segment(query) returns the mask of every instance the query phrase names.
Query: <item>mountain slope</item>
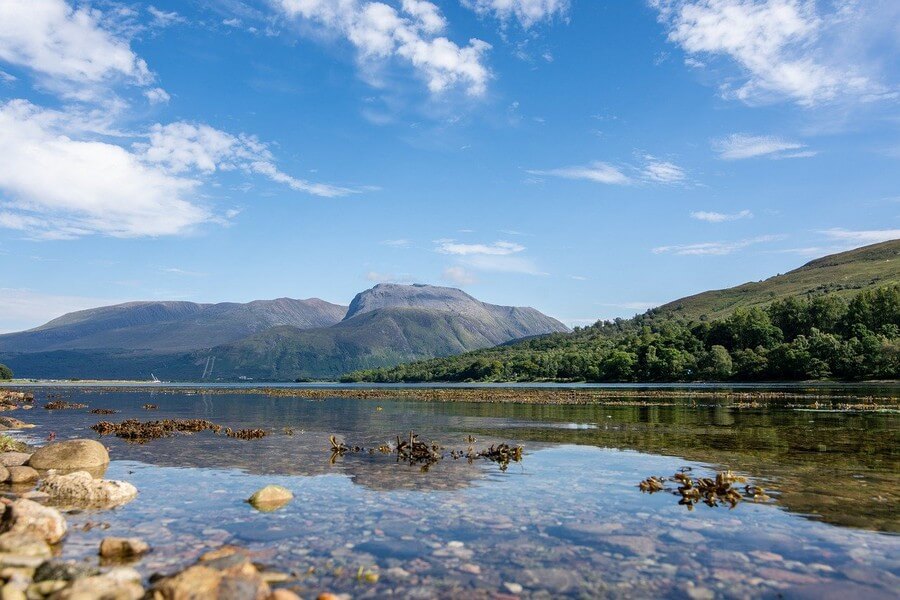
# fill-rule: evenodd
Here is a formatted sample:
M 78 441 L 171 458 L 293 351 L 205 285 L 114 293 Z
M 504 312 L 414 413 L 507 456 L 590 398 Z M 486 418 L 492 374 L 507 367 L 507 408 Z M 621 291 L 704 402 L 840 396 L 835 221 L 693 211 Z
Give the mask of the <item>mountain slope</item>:
M 785 274 L 777 275 L 760 282 L 749 283 L 726 289 L 709 291 L 683 298 L 658 307 L 657 311 L 691 320 L 702 318 L 713 319 L 726 316 L 739 307 L 765 306 L 775 300 L 790 296 L 802 296 L 820 294 L 826 292 L 848 297 L 867 287 L 900 282 L 900 240 L 893 240 L 819 258 Z
M 288 325 L 304 329 L 328 326 L 340 322 L 347 308 L 317 299 L 301 300 L 282 298 L 277 300 L 255 301 L 244 304 L 235 303 L 201 304 L 189 302 L 136 302 L 90 309 L 66 314 L 39 327 L 23 332 L 0 335 L 0 352 L 41 352 L 61 350 L 118 349 L 169 352 L 210 347 L 234 341 L 275 326 Z

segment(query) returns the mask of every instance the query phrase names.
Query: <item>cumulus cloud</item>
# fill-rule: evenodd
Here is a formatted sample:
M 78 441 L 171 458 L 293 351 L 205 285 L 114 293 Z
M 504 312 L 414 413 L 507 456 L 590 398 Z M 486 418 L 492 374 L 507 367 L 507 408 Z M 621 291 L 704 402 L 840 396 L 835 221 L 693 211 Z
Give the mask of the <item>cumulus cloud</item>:
M 697 243 L 678 245 L 658 246 L 651 251 L 655 254 L 669 254 L 698 256 L 703 255 L 714 255 L 718 256 L 731 254 L 735 252 L 757 244 L 775 241 L 783 239 L 783 236 L 769 235 L 761 236 L 734 241 L 726 242 L 722 241 Z
M 859 96 L 883 94 L 886 90 L 857 66 L 842 60 L 831 46 L 838 46 L 847 22 L 846 2 L 836 3 L 833 11 L 820 13 L 816 0 L 649 0 L 659 12 L 659 20 L 668 28 L 668 40 L 679 45 L 692 57 L 728 57 L 738 65 L 743 73 L 743 81 L 738 87 L 722 86 L 724 95 L 750 102 L 766 101 L 787 98 L 803 105 L 812 105 L 834 99 L 840 95 L 854 94 Z M 865 8 L 854 3 L 853 11 L 863 12 Z
M 183 233 L 213 218 L 212 213 L 192 199 L 199 182 L 192 178 L 174 175 L 141 160 L 139 156 L 119 146 L 99 141 L 72 139 L 59 131 L 65 124 L 63 114 L 43 110 L 24 100 L 14 100 L 0 106 L 0 226 L 26 231 L 29 236 L 67 238 L 96 233 L 119 237 L 153 236 Z
M 730 221 L 734 221 L 753 217 L 753 213 L 749 210 L 743 210 L 736 213 L 725 214 L 727 213 L 703 211 L 696 211 L 691 213 L 691 218 L 712 223 L 718 223 Z
M 157 87 L 149 89 L 144 92 L 145 96 L 151 104 L 165 104 L 169 102 L 171 98 L 169 94 L 162 88 Z
M 470 95 L 477 96 L 484 94 L 491 75 L 482 58 L 491 46 L 482 40 L 471 38 L 466 46 L 461 46 L 441 35 L 447 24 L 437 5 L 424 0 L 403 0 L 399 10 L 382 2 L 362 0 L 279 0 L 278 5 L 289 17 L 309 21 L 343 36 L 357 49 L 360 62 L 364 65 L 376 61 L 390 59 L 401 59 L 409 64 L 424 77 L 431 92 L 441 93 L 459 85 Z
M 147 64 L 132 51 L 128 42 L 119 38 L 102 26 L 102 12 L 88 7 L 73 8 L 64 0 L 4 0 L 0 5 L 0 60 L 27 68 L 48 77 L 74 83 L 96 83 L 117 79 L 144 85 L 153 79 Z
M 505 22 L 515 18 L 524 28 L 528 28 L 541 21 L 548 21 L 558 17 L 563 17 L 568 13 L 570 6 L 569 0 L 463 0 L 463 5 L 475 11 L 481 15 L 492 15 L 498 19 Z
M 267 145 L 261 142 L 255 137 L 244 134 L 234 135 L 203 124 L 176 122 L 164 125 L 158 123 L 150 129 L 149 142 L 135 145 L 145 161 L 162 167 L 171 173 L 180 174 L 196 170 L 208 174 L 218 171 L 229 171 L 239 169 L 245 172 L 262 175 L 276 182 L 287 185 L 292 189 L 324 197 L 336 197 L 356 193 L 352 189 L 298 179 L 282 172 L 275 165 L 273 156 Z
M 738 133 L 713 141 L 712 146 L 722 160 L 736 160 L 760 157 L 777 158 L 797 158 L 813 156 L 816 152 L 807 150 L 804 144 L 775 136 L 757 136 Z

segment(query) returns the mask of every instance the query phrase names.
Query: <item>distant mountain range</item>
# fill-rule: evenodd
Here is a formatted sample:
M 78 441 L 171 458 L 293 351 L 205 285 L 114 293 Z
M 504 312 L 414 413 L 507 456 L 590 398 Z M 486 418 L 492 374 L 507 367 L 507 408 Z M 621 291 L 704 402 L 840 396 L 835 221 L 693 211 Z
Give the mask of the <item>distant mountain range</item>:
M 50 378 L 149 378 L 150 371 L 160 378 L 174 380 L 259 379 L 334 378 L 354 369 L 389 366 L 412 360 L 450 355 L 504 343 L 515 339 L 568 330 L 562 323 L 531 308 L 500 306 L 484 303 L 457 289 L 423 285 L 380 284 L 357 295 L 348 307 L 313 299 L 305 300 L 281 299 L 246 303 L 199 304 L 186 302 L 136 302 L 69 313 L 31 330 L 0 336 L 0 361 L 10 366 L 19 377 Z

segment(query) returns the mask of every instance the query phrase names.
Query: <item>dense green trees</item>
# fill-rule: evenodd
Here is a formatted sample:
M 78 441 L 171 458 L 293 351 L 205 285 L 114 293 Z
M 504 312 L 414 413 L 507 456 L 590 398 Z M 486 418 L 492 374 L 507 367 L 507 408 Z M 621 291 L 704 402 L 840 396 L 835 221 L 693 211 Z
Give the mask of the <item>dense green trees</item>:
M 0 380 L 11 380 L 13 377 L 13 373 L 11 369 L 4 364 L 0 364 Z
M 738 309 L 728 317 L 717 321 L 686 322 L 652 311 L 630 320 L 603 322 L 565 334 L 557 334 L 447 358 L 418 362 L 387 369 L 355 372 L 344 378 L 349 381 L 500 381 L 571 380 L 617 382 L 723 381 L 758 381 L 828 379 L 852 380 L 900 378 L 900 286 L 896 285 L 862 291 L 848 302 L 835 294 L 779 300 L 763 308 Z

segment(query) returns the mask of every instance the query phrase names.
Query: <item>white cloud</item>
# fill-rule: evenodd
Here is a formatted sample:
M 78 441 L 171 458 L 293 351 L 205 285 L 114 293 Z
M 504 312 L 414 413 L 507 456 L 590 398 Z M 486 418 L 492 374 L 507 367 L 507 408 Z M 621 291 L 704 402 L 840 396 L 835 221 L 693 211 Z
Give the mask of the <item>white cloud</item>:
M 387 246 L 395 248 L 407 248 L 411 246 L 412 242 L 407 239 L 391 239 L 387 240 L 382 240 L 381 245 Z
M 746 248 L 753 245 L 780 240 L 783 236 L 768 235 L 729 242 L 709 242 L 678 245 L 661 246 L 652 249 L 652 253 L 657 254 L 698 255 L 727 255 Z
M 846 2 L 836 3 L 837 11 L 820 14 L 816 0 L 649 0 L 659 12 L 659 19 L 668 29 L 669 40 L 680 45 L 692 58 L 701 57 L 727 56 L 741 68 L 745 80 L 737 87 L 723 86 L 724 95 L 749 102 L 768 101 L 788 97 L 802 105 L 812 105 L 848 94 L 862 95 L 883 94 L 885 90 L 853 64 L 833 50 L 841 44 L 847 20 Z M 854 2 L 851 12 L 864 12 L 865 8 Z
M 463 5 L 475 11 L 481 15 L 491 14 L 501 21 L 506 21 L 515 18 L 524 28 L 528 28 L 541 21 L 548 20 L 558 17 L 565 17 L 569 11 L 570 5 L 569 0 L 463 0 Z
M 520 255 L 527 249 L 523 245 L 505 241 L 498 241 L 491 244 L 471 244 L 459 243 L 454 240 L 437 240 L 435 249 L 438 253 L 456 256 L 460 266 L 479 271 L 514 273 L 534 275 L 546 275 L 534 263 L 530 258 Z
M 32 237 L 60 237 L 67 238 L 96 233 L 119 237 L 153 236 L 183 233 L 215 217 L 193 199 L 199 182 L 195 179 L 172 174 L 142 161 L 140 157 L 117 145 L 91 140 L 81 141 L 65 136 L 66 114 L 43 110 L 24 100 L 11 100 L 0 106 L 0 226 L 22 230 Z
M 743 210 L 736 213 L 729 214 L 716 212 L 702 211 L 695 211 L 690 214 L 691 218 L 712 223 L 718 223 L 730 221 L 734 221 L 753 217 L 753 213 L 748 210 Z
M 575 166 L 559 168 L 547 170 L 528 170 L 527 172 L 534 175 L 559 177 L 568 179 L 583 180 L 591 181 L 597 183 L 616 185 L 625 185 L 631 183 L 631 179 L 619 168 L 608 163 L 597 161 L 585 166 Z
M 140 84 L 147 83 L 153 79 L 146 63 L 131 50 L 128 43 L 102 27 L 102 12 L 88 7 L 72 8 L 63 0 L 3 0 L 0 4 L 0 60 L 27 68 L 51 78 L 74 83 L 97 83 L 117 78 Z
M 149 136 L 149 142 L 135 145 L 143 159 L 149 163 L 162 166 L 168 171 L 175 174 L 196 171 L 208 174 L 218 171 L 226 171 L 240 169 L 246 172 L 263 175 L 276 182 L 287 185 L 292 189 L 324 197 L 336 197 L 356 193 L 352 189 L 312 182 L 292 177 L 278 170 L 274 163 L 274 158 L 267 145 L 252 136 L 241 134 L 236 136 L 203 124 L 177 122 L 165 125 L 157 124 L 152 127 Z
M 152 26 L 161 28 L 168 27 L 173 25 L 186 23 L 188 20 L 174 11 L 166 11 L 158 9 L 154 6 L 150 5 L 147 9 L 153 19 Z
M 638 166 L 632 165 L 617 166 L 606 162 L 596 161 L 584 166 L 574 166 L 545 170 L 528 170 L 527 173 L 539 176 L 550 176 L 576 180 L 582 180 L 611 185 L 628 185 L 637 182 L 664 184 L 676 184 L 686 182 L 687 176 L 683 168 L 671 162 L 658 159 L 651 155 L 642 155 L 643 164 Z
M 445 269 L 442 274 L 442 279 L 456 285 L 472 285 L 477 283 L 477 279 L 473 274 L 463 267 L 459 266 L 452 266 Z
M 447 24 L 437 5 L 423 0 L 403 0 L 400 10 L 381 2 L 364 0 L 278 0 L 278 5 L 290 17 L 308 20 L 343 36 L 357 48 L 360 61 L 364 66 L 385 59 L 398 58 L 407 62 L 424 77 L 431 92 L 440 93 L 457 86 L 463 87 L 469 95 L 479 96 L 485 93 L 491 74 L 481 60 L 491 46 L 482 40 L 472 38 L 463 48 L 440 34 Z
M 833 240 L 844 242 L 851 244 L 871 244 L 900 239 L 900 229 L 870 230 L 849 230 L 842 228 L 834 228 L 818 232 Z
M 682 183 L 686 178 L 686 174 L 682 168 L 670 162 L 658 160 L 651 156 L 647 157 L 648 162 L 644 167 L 642 173 L 644 179 L 653 182 L 667 184 Z
M 491 244 L 471 244 L 457 243 L 452 240 L 443 240 L 438 243 L 437 251 L 444 254 L 459 255 L 463 256 L 470 255 L 481 255 L 506 256 L 524 251 L 525 247 L 519 244 L 505 241 L 498 241 Z
M 757 136 L 738 133 L 717 140 L 713 140 L 712 145 L 713 149 L 719 153 L 719 158 L 726 160 L 738 160 L 758 157 L 781 158 L 796 158 L 812 156 L 816 153 L 804 150 L 806 146 L 800 143 L 775 136 Z
M 171 98 L 169 94 L 163 89 L 159 87 L 149 89 L 144 92 L 145 96 L 151 104 L 165 104 L 169 102 Z
M 38 326 L 64 314 L 70 312 L 119 303 L 119 300 L 48 294 L 20 288 L 0 288 L 0 333 L 20 331 Z

